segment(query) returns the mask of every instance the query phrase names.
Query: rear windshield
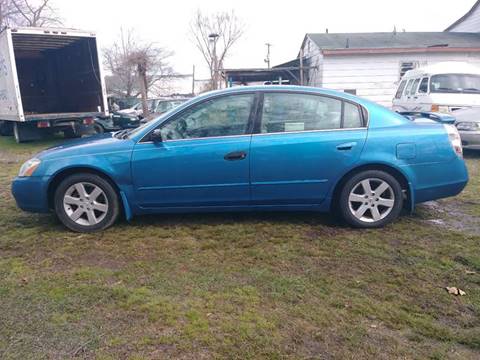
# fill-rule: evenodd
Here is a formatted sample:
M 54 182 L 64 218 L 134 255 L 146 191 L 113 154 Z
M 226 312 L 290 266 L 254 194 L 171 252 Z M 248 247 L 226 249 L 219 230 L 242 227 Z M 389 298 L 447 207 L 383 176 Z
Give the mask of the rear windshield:
M 442 74 L 440 75 L 435 75 L 431 77 L 430 86 L 430 93 L 480 93 L 480 75 L 466 74 Z

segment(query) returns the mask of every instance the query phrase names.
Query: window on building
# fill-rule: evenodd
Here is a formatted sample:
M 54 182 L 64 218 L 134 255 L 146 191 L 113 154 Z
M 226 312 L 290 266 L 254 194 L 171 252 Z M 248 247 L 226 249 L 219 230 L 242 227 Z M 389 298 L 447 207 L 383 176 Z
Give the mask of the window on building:
M 345 89 L 344 92 L 347 93 L 354 95 L 357 95 L 357 90 L 355 89 Z
M 417 67 L 418 67 L 418 62 L 414 61 L 406 61 L 400 63 L 400 67 L 399 71 L 400 79 L 404 76 L 407 71 L 414 69 Z

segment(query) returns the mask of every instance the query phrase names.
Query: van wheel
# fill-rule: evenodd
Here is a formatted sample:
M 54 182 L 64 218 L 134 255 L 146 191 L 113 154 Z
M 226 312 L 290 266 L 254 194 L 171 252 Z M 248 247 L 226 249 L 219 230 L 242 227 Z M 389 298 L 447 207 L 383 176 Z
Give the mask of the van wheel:
M 375 170 L 369 170 L 357 174 L 347 181 L 341 191 L 339 205 L 341 214 L 345 221 L 354 227 L 367 228 L 372 228 L 381 227 L 395 220 L 400 214 L 403 204 L 402 190 L 398 181 L 392 176 L 386 172 Z
M 105 179 L 95 174 L 83 173 L 69 176 L 60 183 L 55 192 L 54 201 L 54 206 L 56 214 L 62 223 L 70 229 L 76 232 L 92 232 L 106 229 L 112 225 L 118 218 L 120 211 L 120 207 L 118 195 L 112 185 Z

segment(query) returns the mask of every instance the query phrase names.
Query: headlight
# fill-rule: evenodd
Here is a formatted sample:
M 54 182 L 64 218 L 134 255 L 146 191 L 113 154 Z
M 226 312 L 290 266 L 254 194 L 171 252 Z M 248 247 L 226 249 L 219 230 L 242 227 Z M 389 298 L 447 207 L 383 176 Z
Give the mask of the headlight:
M 20 169 L 18 176 L 21 177 L 27 177 L 32 176 L 32 175 L 36 169 L 37 169 L 41 162 L 39 159 L 34 158 L 25 162 Z
M 457 129 L 461 131 L 476 131 L 480 129 L 480 123 L 474 122 L 460 122 L 456 124 Z

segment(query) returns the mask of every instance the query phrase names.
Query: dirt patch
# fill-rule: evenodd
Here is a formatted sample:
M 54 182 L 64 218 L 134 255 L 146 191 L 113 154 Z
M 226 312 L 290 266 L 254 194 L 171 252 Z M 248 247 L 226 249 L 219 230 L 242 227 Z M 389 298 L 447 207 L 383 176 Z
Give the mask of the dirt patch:
M 0 164 L 15 164 L 24 161 L 25 157 L 26 156 L 22 155 L 15 154 L 10 151 L 6 151 L 0 150 Z
M 422 206 L 428 210 L 431 215 L 426 219 L 424 221 L 435 226 L 444 227 L 452 230 L 459 231 L 475 235 L 480 235 L 480 218 L 472 215 L 463 210 L 462 207 L 465 203 L 455 200 L 448 201 L 433 201 L 425 203 Z

